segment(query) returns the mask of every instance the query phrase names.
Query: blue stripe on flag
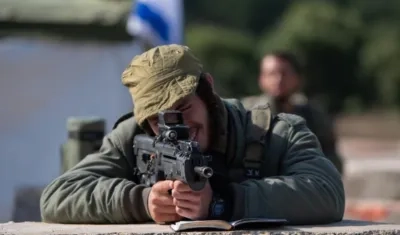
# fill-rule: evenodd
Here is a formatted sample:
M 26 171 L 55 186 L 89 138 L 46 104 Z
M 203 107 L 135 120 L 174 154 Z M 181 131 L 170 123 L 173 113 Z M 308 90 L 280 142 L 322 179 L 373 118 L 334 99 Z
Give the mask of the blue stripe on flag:
M 144 21 L 149 23 L 154 30 L 154 31 L 158 33 L 159 35 L 164 41 L 169 42 L 170 38 L 169 31 L 169 27 L 167 23 L 162 17 L 159 13 L 155 12 L 155 11 L 145 4 L 138 1 L 136 5 L 136 14 L 138 17 Z

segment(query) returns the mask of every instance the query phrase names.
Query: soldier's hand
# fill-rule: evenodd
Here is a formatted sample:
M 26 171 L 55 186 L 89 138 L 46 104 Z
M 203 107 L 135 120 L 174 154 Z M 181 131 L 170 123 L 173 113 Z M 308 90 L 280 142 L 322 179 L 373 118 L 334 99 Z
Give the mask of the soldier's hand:
M 175 205 L 173 204 L 173 200 L 172 196 L 167 192 L 173 188 L 173 181 L 165 180 L 167 181 L 161 181 L 154 184 L 150 192 L 148 200 L 148 206 L 150 214 L 153 220 L 157 223 L 173 222 L 182 219 L 182 217 L 178 215 L 175 209 Z
M 194 220 L 206 219 L 208 215 L 209 206 L 212 199 L 212 191 L 211 187 L 208 181 L 205 187 L 200 191 L 192 191 L 188 185 L 180 181 L 176 180 L 173 185 L 172 195 L 173 199 L 173 204 L 175 205 L 177 214 L 183 217 Z

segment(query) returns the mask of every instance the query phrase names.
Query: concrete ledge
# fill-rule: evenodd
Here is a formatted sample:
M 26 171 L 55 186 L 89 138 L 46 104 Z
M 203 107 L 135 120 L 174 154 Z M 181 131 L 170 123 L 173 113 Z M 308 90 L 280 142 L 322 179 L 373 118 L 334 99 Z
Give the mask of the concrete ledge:
M 11 222 L 3 224 L 0 224 L 0 234 L 34 234 L 38 235 L 53 234 L 72 234 L 76 235 L 87 234 L 91 235 L 106 234 L 121 234 L 129 235 L 138 234 L 142 235 L 146 234 L 179 234 L 183 235 L 187 234 L 200 235 L 208 235 L 253 234 L 261 234 L 265 235 L 280 234 L 296 235 L 325 234 L 333 235 L 336 234 L 346 234 L 350 235 L 361 234 L 381 234 L 383 235 L 400 234 L 400 224 L 390 224 L 351 220 L 345 220 L 341 222 L 327 225 L 315 226 L 288 226 L 264 230 L 239 231 L 203 232 L 189 232 L 175 233 L 166 225 L 143 224 L 139 225 L 73 225 L 51 224 L 32 222 L 27 222 L 17 223 Z

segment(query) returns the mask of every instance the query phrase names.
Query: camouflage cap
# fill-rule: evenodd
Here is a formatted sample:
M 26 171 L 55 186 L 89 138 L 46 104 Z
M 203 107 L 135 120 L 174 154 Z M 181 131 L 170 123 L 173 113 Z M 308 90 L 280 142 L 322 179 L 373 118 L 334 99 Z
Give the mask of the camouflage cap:
M 139 55 L 134 57 L 130 64 L 125 70 L 122 75 L 122 83 L 128 88 L 134 103 L 134 114 L 137 124 L 142 125 L 145 120 L 163 110 L 169 109 L 179 100 L 195 92 L 203 66 L 187 46 L 172 44 L 155 47 Z

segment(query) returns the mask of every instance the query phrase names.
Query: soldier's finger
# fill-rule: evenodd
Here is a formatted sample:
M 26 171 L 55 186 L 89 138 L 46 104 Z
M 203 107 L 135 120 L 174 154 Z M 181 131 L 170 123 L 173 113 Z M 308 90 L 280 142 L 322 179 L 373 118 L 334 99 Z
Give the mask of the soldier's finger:
M 173 200 L 173 204 L 178 207 L 187 209 L 192 210 L 193 210 L 200 204 L 195 204 L 189 201 L 185 200 L 181 200 L 174 198 Z
M 188 185 L 181 181 L 177 180 L 175 180 L 173 185 L 173 189 L 178 191 L 181 192 L 190 192 L 192 191 Z
M 155 213 L 160 214 L 169 214 L 174 215 L 176 214 L 175 210 L 175 206 L 173 205 L 169 205 L 165 206 L 164 204 L 164 206 L 158 205 L 159 206 L 155 206 L 153 210 L 154 210 Z
M 171 194 L 173 198 L 180 200 L 186 200 L 191 202 L 192 203 L 199 203 L 200 199 L 200 195 L 196 193 L 190 192 L 184 192 L 184 193 L 177 191 L 174 189 L 173 191 L 172 189 L 172 194 Z
M 173 205 L 173 197 L 169 195 L 158 195 L 152 200 L 152 204 L 163 206 Z
M 194 211 L 189 209 L 178 207 L 176 207 L 176 213 L 181 216 L 185 218 L 192 219 L 194 219 L 196 217 Z
M 160 214 L 156 215 L 154 219 L 157 223 L 174 222 L 179 220 L 180 218 L 180 217 L 175 211 L 173 214 L 167 213 L 169 214 Z
M 174 182 L 170 180 L 166 180 L 164 181 L 160 181 L 153 185 L 153 189 L 151 190 L 154 190 L 160 193 L 168 194 L 168 190 L 169 190 L 173 188 L 173 184 Z

